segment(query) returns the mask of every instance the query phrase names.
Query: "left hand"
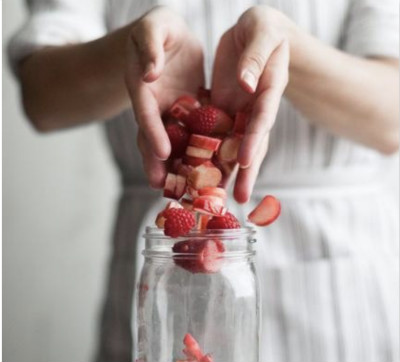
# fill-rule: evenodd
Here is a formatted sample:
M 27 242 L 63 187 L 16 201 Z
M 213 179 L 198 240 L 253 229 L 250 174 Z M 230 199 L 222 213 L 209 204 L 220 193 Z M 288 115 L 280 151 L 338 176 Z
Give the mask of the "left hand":
M 238 156 L 239 170 L 235 184 L 234 197 L 239 202 L 246 202 L 249 198 L 251 193 L 262 162 L 267 152 L 268 146 L 269 134 L 275 121 L 281 98 L 288 82 L 289 64 L 289 47 L 288 40 L 291 23 L 286 16 L 274 9 L 267 6 L 257 6 L 249 9 L 240 17 L 237 23 L 222 36 L 216 54 L 214 65 L 212 84 L 212 103 L 232 114 L 238 111 L 249 111 L 249 121 L 242 142 Z

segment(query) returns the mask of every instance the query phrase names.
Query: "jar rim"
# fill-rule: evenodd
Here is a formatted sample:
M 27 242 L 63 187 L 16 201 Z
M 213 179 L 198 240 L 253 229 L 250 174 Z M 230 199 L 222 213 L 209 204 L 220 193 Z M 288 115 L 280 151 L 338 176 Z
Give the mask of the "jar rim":
M 252 236 L 257 232 L 254 228 L 250 226 L 234 229 L 224 229 L 202 230 L 193 230 L 184 236 L 176 238 L 173 238 L 164 234 L 164 230 L 160 228 L 151 226 L 147 226 L 143 235 L 144 239 L 172 240 L 186 240 L 189 238 L 193 239 L 205 237 L 210 238 L 214 237 L 219 238 L 227 239 L 232 238 L 245 237 L 247 238 Z

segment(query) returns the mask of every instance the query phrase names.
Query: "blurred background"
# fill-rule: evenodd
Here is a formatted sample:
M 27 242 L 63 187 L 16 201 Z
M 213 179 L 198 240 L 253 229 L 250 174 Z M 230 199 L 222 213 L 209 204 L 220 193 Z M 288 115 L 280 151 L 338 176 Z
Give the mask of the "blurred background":
M 19 101 L 17 85 L 8 67 L 6 55 L 6 47 L 9 37 L 21 24 L 26 14 L 23 0 L 5 0 L 3 4 L 3 324 L 3 362 L 82 362 L 91 360 L 96 340 L 96 332 L 106 275 L 115 207 L 117 180 L 101 126 L 95 125 L 79 129 L 45 135 L 35 133 L 23 115 Z
M 35 133 L 23 115 L 18 97 L 18 89 L 6 62 L 5 47 L 10 36 L 21 24 L 25 15 L 24 0 L 4 0 L 3 5 L 3 228 L 3 362 L 83 362 L 92 360 L 97 334 L 97 327 L 107 268 L 118 181 L 101 126 L 97 125 L 46 135 L 39 135 Z M 399 198 L 398 171 L 389 176 L 394 197 Z

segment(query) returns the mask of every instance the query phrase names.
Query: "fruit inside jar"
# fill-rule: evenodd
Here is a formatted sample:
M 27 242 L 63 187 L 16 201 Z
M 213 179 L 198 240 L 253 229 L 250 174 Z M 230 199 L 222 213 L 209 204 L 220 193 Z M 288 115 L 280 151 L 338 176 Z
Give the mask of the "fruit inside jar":
M 241 362 L 245 360 L 249 362 L 258 362 L 258 330 L 259 316 L 258 297 L 259 293 L 254 262 L 254 230 L 250 228 L 220 230 L 212 229 L 206 231 L 194 230 L 184 237 L 174 238 L 166 237 L 162 229 L 148 228 L 145 236 L 146 240 L 145 261 L 138 289 L 138 339 L 139 357 L 156 362 L 172 361 L 177 362 Z

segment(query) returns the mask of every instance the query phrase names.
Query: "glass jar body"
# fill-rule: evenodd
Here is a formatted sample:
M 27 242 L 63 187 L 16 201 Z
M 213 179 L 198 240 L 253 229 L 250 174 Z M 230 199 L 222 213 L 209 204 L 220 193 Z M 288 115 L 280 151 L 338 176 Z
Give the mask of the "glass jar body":
M 229 237 L 218 235 L 218 242 L 222 243 L 224 251 L 218 254 L 218 259 L 214 257 L 211 270 L 202 270 L 197 264 L 201 258 L 207 258 L 207 255 L 172 253 L 172 247 L 176 242 L 185 243 L 184 239 L 158 241 L 155 236 L 149 237 L 146 242 L 145 261 L 138 288 L 136 324 L 137 328 L 136 345 L 137 353 L 136 360 L 142 362 L 171 362 L 191 360 L 181 351 L 185 348 L 184 339 L 188 332 L 198 343 L 204 355 L 209 354 L 212 362 L 259 362 L 259 290 L 254 261 L 254 252 L 249 231 L 245 228 L 246 232 L 237 232 L 237 237 L 231 232 Z M 208 242 L 217 238 L 205 233 L 204 235 L 191 236 L 186 242 L 195 243 Z

